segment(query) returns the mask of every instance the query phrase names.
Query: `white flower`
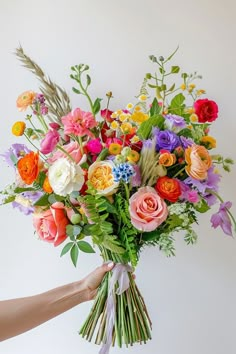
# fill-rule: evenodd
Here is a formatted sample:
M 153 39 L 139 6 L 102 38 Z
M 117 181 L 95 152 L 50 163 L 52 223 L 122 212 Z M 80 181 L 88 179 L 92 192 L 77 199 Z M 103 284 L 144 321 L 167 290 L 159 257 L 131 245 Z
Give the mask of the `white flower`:
M 74 191 L 79 191 L 82 187 L 84 183 L 84 176 L 82 168 L 77 164 L 71 161 L 66 158 L 60 158 L 52 164 L 48 171 L 48 176 L 50 184 L 54 192 L 59 195 L 64 196 L 68 195 Z
M 88 180 L 97 191 L 98 194 L 100 194 L 108 196 L 113 194 L 116 192 L 119 185 L 119 182 L 115 182 L 112 170 L 115 166 L 113 162 L 108 160 L 103 160 L 105 161 L 96 161 L 89 167 L 88 172 Z

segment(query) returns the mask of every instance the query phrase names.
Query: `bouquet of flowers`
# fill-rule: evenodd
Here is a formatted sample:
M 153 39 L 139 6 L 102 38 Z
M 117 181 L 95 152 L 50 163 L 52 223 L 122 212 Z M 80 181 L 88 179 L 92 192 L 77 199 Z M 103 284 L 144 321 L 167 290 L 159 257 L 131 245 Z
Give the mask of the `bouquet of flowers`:
M 105 100 L 92 98 L 89 93 L 91 82 L 88 65 L 81 64 L 72 67 L 71 78 L 74 82 L 73 92 L 86 98 L 90 107 L 89 112 L 78 108 L 72 110 L 69 97 L 65 91 L 47 77 L 39 66 L 27 56 L 20 46 L 15 53 L 26 68 L 33 72 L 40 81 L 40 94 L 28 90 L 17 98 L 17 107 L 20 112 L 30 111 L 23 120 L 13 124 L 12 133 L 16 136 L 26 138 L 26 143 L 15 143 L 2 156 L 15 172 L 15 181 L 2 191 L 2 204 L 11 203 L 25 214 L 32 214 L 34 227 L 40 239 L 56 246 L 62 245 L 61 255 L 69 254 L 76 267 L 79 252 L 93 253 L 98 248 L 104 261 L 114 261 L 116 265 L 112 272 L 106 275 L 100 287 L 89 315 L 80 331 L 81 335 L 90 341 L 95 337 L 95 343 L 103 345 L 100 353 L 108 353 L 110 345 L 131 345 L 136 342 L 144 343 L 151 338 L 151 322 L 143 299 L 131 273 L 138 263 L 141 250 L 148 245 L 158 246 L 167 256 L 174 255 L 174 234 L 183 230 L 186 244 L 194 244 L 198 237 L 192 226 L 197 223 L 197 215 L 208 211 L 215 203 L 219 203 L 219 211 L 210 217 L 213 228 L 220 226 L 227 235 L 232 235 L 232 224 L 235 228 L 235 220 L 230 210 L 231 202 L 224 202 L 218 193 L 221 176 L 216 167 L 221 166 L 228 172 L 233 160 L 211 153 L 216 146 L 216 139 L 209 134 L 211 125 L 218 115 L 218 105 L 212 100 L 201 97 L 206 93 L 194 83 L 201 78 L 197 73 L 190 74 L 180 71 L 180 67 L 170 63 L 176 51 L 167 58 L 150 56 L 156 71 L 145 75 L 140 91 L 133 102 L 113 111 L 109 109 L 113 97 L 111 92 L 107 92 Z M 174 76 L 179 84 L 170 81 Z

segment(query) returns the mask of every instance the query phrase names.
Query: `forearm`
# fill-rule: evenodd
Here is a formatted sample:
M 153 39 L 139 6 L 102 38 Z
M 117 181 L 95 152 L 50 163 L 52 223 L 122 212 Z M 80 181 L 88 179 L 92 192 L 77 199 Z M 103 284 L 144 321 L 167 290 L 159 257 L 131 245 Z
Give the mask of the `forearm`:
M 89 297 L 88 291 L 85 287 L 83 281 L 62 286 L 44 293 L 30 297 L 8 300 L 4 301 L 0 301 L 0 341 L 1 341 L 20 334 L 29 330 L 47 321 L 68 310 L 82 302 L 87 301 Z

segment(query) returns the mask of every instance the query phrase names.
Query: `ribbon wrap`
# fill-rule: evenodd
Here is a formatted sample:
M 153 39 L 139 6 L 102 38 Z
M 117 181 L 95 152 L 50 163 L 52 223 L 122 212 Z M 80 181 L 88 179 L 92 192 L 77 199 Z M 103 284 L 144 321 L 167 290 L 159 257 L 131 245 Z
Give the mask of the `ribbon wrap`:
M 120 295 L 128 289 L 130 285 L 129 277 L 127 272 L 132 272 L 133 269 L 130 265 L 126 264 L 117 263 L 112 270 L 112 275 L 110 279 L 109 278 L 108 291 L 107 303 L 106 312 L 106 342 L 102 346 L 101 351 L 100 349 L 99 354 L 109 354 L 110 348 L 112 344 L 112 336 L 113 328 L 115 323 L 116 305 L 116 295 L 114 294 Z M 115 293 L 115 286 L 117 282 L 119 285 Z

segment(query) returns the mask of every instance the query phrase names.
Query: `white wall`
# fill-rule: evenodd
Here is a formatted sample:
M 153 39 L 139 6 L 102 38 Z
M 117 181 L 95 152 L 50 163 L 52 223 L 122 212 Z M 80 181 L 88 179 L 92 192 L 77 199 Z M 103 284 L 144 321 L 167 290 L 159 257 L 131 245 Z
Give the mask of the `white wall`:
M 130 101 L 136 94 L 144 74 L 151 69 L 147 58 L 149 54 L 168 55 L 179 43 L 180 47 L 175 62 L 188 71 L 198 70 L 204 77 L 202 85 L 220 106 L 220 118 L 215 122 L 212 132 L 218 141 L 218 151 L 234 157 L 236 125 L 235 112 L 236 56 L 235 41 L 236 29 L 235 18 L 236 6 L 234 0 L 163 1 L 155 0 L 118 0 L 62 0 L 58 1 L 0 0 L 0 122 L 0 150 L 4 152 L 15 140 L 10 133 L 12 123 L 23 117 L 16 111 L 15 102 L 17 95 L 27 89 L 37 89 L 37 83 L 34 77 L 20 66 L 12 53 L 20 42 L 28 54 L 33 58 L 60 84 L 70 91 L 71 83 L 69 76 L 70 66 L 83 62 L 91 65 L 94 95 L 101 96 L 110 89 L 116 98 L 113 108 L 119 107 Z M 187 247 L 177 234 L 177 258 L 167 259 L 156 249 L 146 249 L 143 253 L 136 274 L 138 283 L 145 297 L 153 322 L 153 340 L 145 346 L 134 346 L 129 353 L 170 354 L 234 354 L 236 345 L 236 284 L 235 279 L 236 257 L 236 244 L 234 239 L 224 236 L 221 230 L 213 231 L 209 225 L 210 213 L 199 218 L 199 243 L 193 247 Z M 74 269 L 68 259 L 59 257 L 60 250 L 37 240 L 31 225 L 31 220 L 8 206 L 0 209 L 1 236 L 0 241 L 0 299 L 31 295 L 80 278 L 101 262 L 98 255 L 81 256 L 78 268 Z M 4 354 L 59 354 L 98 353 L 97 347 L 84 341 L 76 334 L 91 304 L 84 304 L 30 332 L 0 344 L 0 352 Z M 233 211 L 236 215 L 236 195 L 235 188 L 236 170 L 234 166 L 232 173 L 224 176 L 221 185 L 223 197 L 234 202 Z M 9 170 L 1 161 L 0 189 L 14 177 Z M 77 97 L 73 96 L 74 105 L 81 105 Z M 128 351 L 113 349 L 114 354 Z

